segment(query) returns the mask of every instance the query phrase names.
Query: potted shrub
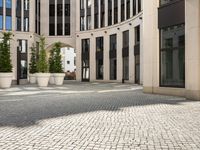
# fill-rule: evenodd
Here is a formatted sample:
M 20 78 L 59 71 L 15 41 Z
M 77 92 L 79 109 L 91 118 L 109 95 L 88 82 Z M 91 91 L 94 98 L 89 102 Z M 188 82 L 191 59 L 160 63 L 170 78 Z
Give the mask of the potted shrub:
M 40 46 L 39 59 L 37 63 L 37 82 L 39 87 L 44 87 L 48 86 L 49 78 L 50 78 L 50 74 L 48 70 L 49 70 L 48 67 L 47 57 L 45 49 L 45 38 L 42 36 L 40 39 Z
M 51 73 L 49 83 L 51 84 L 55 84 L 54 75 L 55 74 L 53 74 L 55 69 L 54 68 L 54 64 L 55 60 L 54 62 L 55 58 L 54 60 L 55 52 L 54 46 L 50 51 L 49 64 L 49 72 Z
M 10 50 L 10 42 L 12 33 L 10 32 L 5 32 L 1 33 L 3 34 L 3 40 L 0 44 L 0 88 L 10 88 L 11 86 L 13 76 L 12 69 L 11 59 Z
M 65 73 L 63 73 L 62 66 L 61 54 L 60 50 L 61 48 L 61 44 L 62 43 L 59 42 L 55 43 L 53 50 L 54 51 L 53 55 L 54 53 L 53 69 L 52 67 L 54 74 L 53 73 L 54 77 L 55 85 L 63 85 L 64 77 L 65 77 Z
M 29 65 L 29 81 L 31 84 L 35 84 L 36 82 L 36 76 L 37 68 L 36 61 L 37 63 L 36 58 L 36 50 L 34 45 L 34 43 L 30 49 L 31 49 L 31 57 Z

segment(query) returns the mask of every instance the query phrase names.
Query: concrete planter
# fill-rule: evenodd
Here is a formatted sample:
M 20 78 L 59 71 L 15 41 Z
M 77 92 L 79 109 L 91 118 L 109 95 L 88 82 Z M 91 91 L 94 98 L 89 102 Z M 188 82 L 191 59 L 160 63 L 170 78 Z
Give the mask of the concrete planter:
M 54 74 L 52 73 L 51 72 L 49 83 L 51 84 L 55 84 Z
M 30 84 L 36 84 L 37 82 L 37 78 L 36 74 L 29 74 L 29 80 Z
M 66 73 L 54 73 L 55 85 L 63 85 L 65 74 Z
M 39 87 L 47 87 L 48 85 L 48 84 L 50 77 L 50 73 L 37 73 L 37 82 Z
M 0 73 L 0 88 L 6 89 L 4 88 L 10 88 L 11 86 L 13 75 L 13 73 Z

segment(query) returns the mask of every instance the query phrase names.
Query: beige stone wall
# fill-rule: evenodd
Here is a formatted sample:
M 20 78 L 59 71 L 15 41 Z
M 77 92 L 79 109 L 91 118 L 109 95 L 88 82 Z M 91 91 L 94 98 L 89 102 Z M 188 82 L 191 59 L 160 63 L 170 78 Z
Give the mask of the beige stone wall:
M 76 48 L 77 50 L 77 61 L 79 58 L 79 63 L 77 63 L 77 69 L 79 69 L 80 70 L 76 72 L 80 72 L 77 76 L 77 80 L 81 80 L 81 51 L 81 40 L 84 39 L 90 39 L 90 81 L 96 81 L 96 41 L 96 37 L 100 37 L 103 36 L 104 38 L 104 78 L 103 82 L 110 82 L 109 77 L 110 79 L 110 73 L 109 75 L 110 70 L 109 65 L 109 36 L 113 34 L 117 34 L 117 81 L 115 82 L 121 82 L 122 80 L 122 35 L 123 31 L 129 30 L 129 38 L 130 42 L 129 49 L 129 80 L 128 82 L 134 83 L 135 77 L 135 64 L 134 51 L 135 27 L 142 24 L 142 21 L 140 17 L 142 17 L 142 13 L 141 13 L 136 16 L 128 20 L 121 23 L 115 25 L 102 28 L 93 30 L 77 32 Z M 143 83 L 143 78 L 141 73 L 141 83 Z M 141 61 L 141 66 L 143 65 Z M 141 40 L 141 44 L 142 46 L 142 42 Z

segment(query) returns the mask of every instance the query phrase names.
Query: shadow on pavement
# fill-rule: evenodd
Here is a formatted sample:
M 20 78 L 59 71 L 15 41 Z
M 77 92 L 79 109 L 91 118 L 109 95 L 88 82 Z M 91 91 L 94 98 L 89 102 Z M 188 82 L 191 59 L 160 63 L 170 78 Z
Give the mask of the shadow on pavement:
M 182 102 L 192 102 L 181 98 L 173 97 L 147 94 L 143 94 L 141 90 L 135 90 L 137 91 L 106 93 L 94 93 L 90 94 L 70 95 L 65 95 L 58 97 L 53 96 L 37 98 L 37 97 L 26 100 L 13 102 L 7 102 L 1 103 L 0 108 L 0 127 L 6 126 L 21 127 L 19 128 L 35 125 L 41 120 L 65 116 L 85 113 L 99 111 L 120 111 L 120 109 L 127 107 L 135 107 L 142 106 L 163 104 L 172 105 L 181 105 Z

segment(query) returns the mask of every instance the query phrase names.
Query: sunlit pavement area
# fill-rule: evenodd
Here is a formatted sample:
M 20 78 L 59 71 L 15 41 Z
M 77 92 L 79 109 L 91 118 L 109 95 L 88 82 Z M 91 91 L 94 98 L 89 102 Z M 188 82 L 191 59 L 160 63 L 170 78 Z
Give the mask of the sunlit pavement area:
M 0 150 L 7 150 L 66 150 L 70 149 L 77 150 L 139 150 L 169 150 L 181 149 L 190 150 L 200 150 L 200 102 L 187 100 L 183 98 L 178 97 L 144 94 L 142 92 L 142 87 L 130 84 L 110 83 L 84 83 L 70 82 L 61 87 L 51 86 L 44 88 L 39 88 L 35 85 L 31 85 L 15 86 L 10 89 L 4 90 L 0 89 Z

